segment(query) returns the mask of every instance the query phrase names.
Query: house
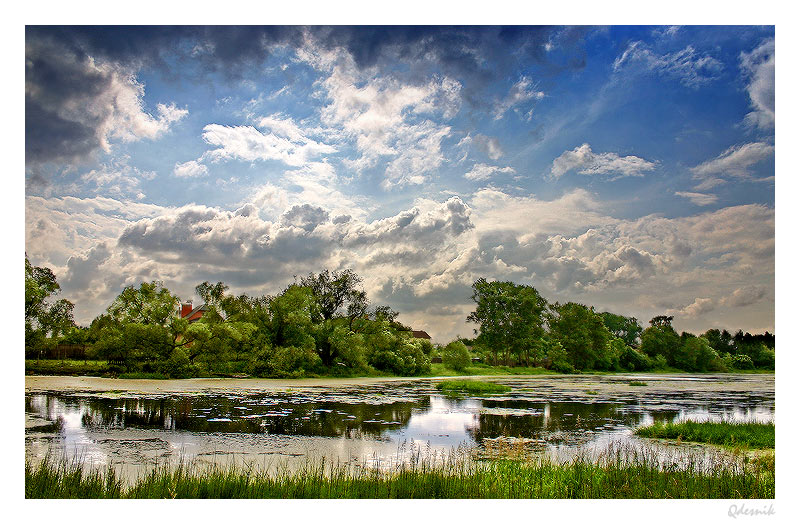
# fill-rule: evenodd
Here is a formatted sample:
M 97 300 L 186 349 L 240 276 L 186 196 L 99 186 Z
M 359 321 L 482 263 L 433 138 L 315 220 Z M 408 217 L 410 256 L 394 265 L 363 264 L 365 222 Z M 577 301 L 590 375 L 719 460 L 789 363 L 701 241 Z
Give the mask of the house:
M 412 330 L 411 332 L 413 338 L 417 338 L 431 340 L 431 336 L 427 334 L 427 332 L 419 330 Z
M 192 301 L 186 303 L 181 303 L 180 316 L 181 319 L 186 319 L 191 323 L 199 320 L 208 309 L 205 303 L 197 307 L 193 307 Z

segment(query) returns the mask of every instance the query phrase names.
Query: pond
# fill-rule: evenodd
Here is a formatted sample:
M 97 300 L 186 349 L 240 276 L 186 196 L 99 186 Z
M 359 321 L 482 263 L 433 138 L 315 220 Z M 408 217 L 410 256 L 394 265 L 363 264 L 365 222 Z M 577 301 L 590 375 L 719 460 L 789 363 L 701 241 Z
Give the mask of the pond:
M 77 459 L 93 466 L 113 466 L 126 478 L 133 478 L 157 464 L 184 462 L 204 464 L 255 464 L 263 468 L 295 467 L 319 459 L 358 466 L 390 466 L 419 454 L 430 456 L 464 453 L 486 456 L 503 445 L 559 457 L 605 449 L 612 444 L 642 443 L 632 432 L 638 425 L 685 419 L 775 421 L 774 375 L 660 375 L 656 376 L 589 375 L 578 376 L 497 377 L 490 380 L 513 387 L 505 394 L 458 397 L 443 396 L 435 387 L 436 379 L 381 380 L 315 384 L 260 381 L 217 382 L 207 387 L 174 386 L 160 392 L 133 381 L 118 381 L 122 389 L 110 390 L 107 381 L 83 379 L 80 387 L 59 387 L 56 379 L 39 383 L 32 377 L 25 381 L 26 457 L 34 463 L 47 456 Z M 675 445 L 647 442 L 665 453 Z M 630 385 L 631 380 L 647 382 L 645 386 Z

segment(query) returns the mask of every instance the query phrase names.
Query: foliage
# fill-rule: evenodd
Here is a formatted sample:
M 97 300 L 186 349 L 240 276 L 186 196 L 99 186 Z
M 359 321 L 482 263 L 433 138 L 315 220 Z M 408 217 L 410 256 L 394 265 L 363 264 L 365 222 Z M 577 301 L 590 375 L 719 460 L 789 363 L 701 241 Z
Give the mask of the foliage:
M 554 340 L 560 343 L 567 353 L 569 362 L 574 368 L 579 370 L 600 368 L 605 369 L 605 365 L 611 361 L 605 357 L 606 346 L 612 337 L 599 315 L 585 305 L 570 302 L 563 304 L 552 304 L 548 316 L 549 336 Z
M 544 334 L 544 315 L 547 303 L 534 287 L 523 285 L 517 285 L 511 282 L 488 281 L 482 278 L 474 281 L 472 299 L 476 304 L 476 309 L 466 317 L 468 321 L 478 324 L 476 342 L 490 349 L 493 353 L 496 362 L 500 353 L 508 364 L 512 355 L 516 357 L 518 363 L 525 362 L 526 366 L 532 359 L 535 363 L 540 356 L 536 354 L 537 342 Z
M 442 349 L 441 353 L 442 363 L 450 367 L 456 371 L 462 372 L 471 364 L 471 360 L 469 352 L 466 346 L 460 341 L 456 340 L 449 343 Z
M 600 315 L 605 326 L 614 336 L 619 338 L 630 347 L 636 347 L 643 328 L 635 317 L 626 317 L 608 312 L 602 312 Z
M 55 338 L 70 331 L 74 327 L 73 312 L 74 304 L 66 299 L 60 299 L 54 302 L 50 302 L 50 298 L 59 293 L 60 287 L 52 270 L 46 267 L 38 267 L 31 264 L 26 253 L 25 260 L 25 340 L 26 352 L 36 352 L 41 353 L 46 347 L 55 343 Z
M 664 357 L 668 365 L 675 365 L 675 355 L 681 344 L 680 337 L 671 325 L 672 317 L 662 316 L 656 316 L 650 322 L 650 327 L 644 330 L 641 336 L 641 343 L 640 348 L 648 357 L 653 358 L 660 356 Z
M 622 369 L 630 371 L 645 371 L 653 368 L 654 366 L 650 359 L 642 352 L 628 346 L 626 346 L 619 356 L 619 364 Z
M 752 359 L 748 355 L 738 354 L 733 357 L 732 362 L 732 366 L 736 369 L 743 370 L 754 369 L 754 365 Z

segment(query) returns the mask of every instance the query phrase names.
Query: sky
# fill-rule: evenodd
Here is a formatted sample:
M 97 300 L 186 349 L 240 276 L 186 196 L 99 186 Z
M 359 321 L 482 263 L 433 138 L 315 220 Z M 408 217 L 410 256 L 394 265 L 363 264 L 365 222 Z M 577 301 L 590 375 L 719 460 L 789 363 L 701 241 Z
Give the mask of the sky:
M 372 303 L 392 306 L 403 323 L 428 332 L 437 343 L 473 334 L 471 284 L 480 277 L 533 285 L 548 301 L 574 301 L 646 321 L 657 315 L 673 315 L 676 329 L 700 333 L 711 328 L 759 332 L 775 330 L 775 26 L 330 26 L 276 26 L 27 26 L 25 37 L 25 251 L 33 264 L 52 268 L 79 324 L 88 325 L 127 286 L 157 279 L 183 299 L 198 301 L 193 288 L 202 281 L 224 281 L 234 293 L 274 295 L 307 273 L 350 268 L 360 275 Z

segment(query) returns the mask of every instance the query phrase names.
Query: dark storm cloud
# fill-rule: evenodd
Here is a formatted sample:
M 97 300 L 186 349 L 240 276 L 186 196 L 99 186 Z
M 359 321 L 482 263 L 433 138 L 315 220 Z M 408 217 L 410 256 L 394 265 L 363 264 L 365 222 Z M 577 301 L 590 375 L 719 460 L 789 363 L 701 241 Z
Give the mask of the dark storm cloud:
M 567 30 L 544 27 L 371 26 L 331 27 L 267 26 L 27 26 L 26 31 L 26 158 L 30 167 L 38 163 L 82 161 L 106 144 L 106 136 L 114 115 L 114 106 L 81 112 L 100 95 L 113 92 L 144 69 L 158 71 L 167 78 L 197 81 L 197 75 L 219 74 L 230 80 L 250 73 L 269 56 L 275 46 L 301 47 L 308 36 L 313 44 L 324 49 L 344 48 L 351 54 L 357 66 L 362 68 L 387 66 L 383 72 L 422 79 L 434 71 L 465 80 L 462 95 L 474 104 L 481 104 L 480 92 L 494 80 L 527 73 L 531 67 L 538 66 L 544 73 L 583 66 L 574 56 L 582 56 L 582 29 Z M 551 55 L 560 63 L 549 61 L 545 46 L 552 47 L 557 42 L 560 51 Z M 408 65 L 407 70 L 395 67 L 398 60 Z M 131 140 L 142 138 L 134 129 Z

